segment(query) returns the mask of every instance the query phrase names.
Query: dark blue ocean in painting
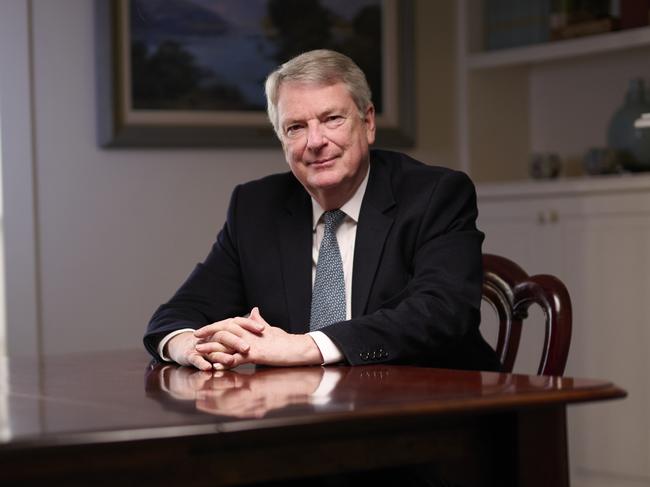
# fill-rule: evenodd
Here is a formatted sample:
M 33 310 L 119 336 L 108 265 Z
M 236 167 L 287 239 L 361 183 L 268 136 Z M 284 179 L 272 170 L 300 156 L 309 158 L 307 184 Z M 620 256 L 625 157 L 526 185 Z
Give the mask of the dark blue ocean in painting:
M 176 109 L 257 111 L 265 109 L 263 86 L 264 78 L 274 67 L 297 54 L 314 48 L 331 48 L 345 53 L 354 59 L 367 74 L 379 112 L 381 108 L 381 44 L 381 0 L 130 0 L 131 59 L 133 106 L 137 109 Z

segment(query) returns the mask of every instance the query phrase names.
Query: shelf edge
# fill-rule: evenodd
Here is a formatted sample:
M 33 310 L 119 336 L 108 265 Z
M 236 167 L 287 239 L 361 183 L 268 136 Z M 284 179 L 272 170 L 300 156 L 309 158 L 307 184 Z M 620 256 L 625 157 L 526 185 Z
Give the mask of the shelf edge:
M 570 178 L 562 178 L 554 180 L 530 180 L 475 183 L 479 199 L 484 199 L 519 196 L 553 196 L 602 193 L 650 192 L 650 174 L 630 174 L 589 176 Z
M 476 70 L 523 65 L 567 59 L 573 57 L 603 53 L 639 47 L 650 47 L 650 26 L 641 28 L 626 30 L 568 40 L 505 49 L 494 51 L 476 53 L 467 55 L 467 69 Z

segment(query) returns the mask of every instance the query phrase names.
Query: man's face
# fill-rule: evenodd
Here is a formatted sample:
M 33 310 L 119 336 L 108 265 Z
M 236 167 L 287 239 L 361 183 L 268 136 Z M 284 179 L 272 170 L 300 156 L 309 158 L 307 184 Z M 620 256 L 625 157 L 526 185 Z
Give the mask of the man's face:
M 294 175 L 314 198 L 321 204 L 330 200 L 342 204 L 352 196 L 365 176 L 369 161 L 369 145 L 375 141 L 375 120 L 374 107 L 370 106 L 362 118 L 345 85 L 341 83 L 325 86 L 294 82 L 286 82 L 280 86 L 277 107 L 278 111 L 280 135 L 286 159 Z

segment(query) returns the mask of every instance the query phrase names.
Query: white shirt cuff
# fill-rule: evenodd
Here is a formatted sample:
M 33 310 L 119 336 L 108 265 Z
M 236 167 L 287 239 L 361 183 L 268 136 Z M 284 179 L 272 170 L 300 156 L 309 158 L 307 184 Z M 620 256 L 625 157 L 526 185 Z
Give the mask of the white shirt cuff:
M 329 337 L 322 332 L 317 331 L 307 333 L 314 341 L 319 349 L 323 358 L 322 366 L 342 361 L 344 357 L 340 350 Z
M 185 332 L 194 332 L 195 330 L 191 328 L 182 329 L 176 330 L 166 335 L 160 342 L 157 349 L 158 354 L 162 360 L 168 362 L 174 361 L 168 357 L 163 353 L 165 346 L 169 340 L 175 336 Z

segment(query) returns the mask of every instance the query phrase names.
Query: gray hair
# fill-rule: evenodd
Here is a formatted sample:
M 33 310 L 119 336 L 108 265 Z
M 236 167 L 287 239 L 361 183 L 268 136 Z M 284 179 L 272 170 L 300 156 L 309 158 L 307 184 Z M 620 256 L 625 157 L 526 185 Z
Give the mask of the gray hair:
M 279 90 L 282 83 L 293 81 L 325 86 L 341 82 L 346 86 L 361 116 L 364 117 L 366 111 L 372 105 L 370 88 L 363 72 L 354 61 L 347 56 L 335 51 L 324 49 L 320 49 L 307 52 L 295 57 L 281 65 L 267 77 L 265 84 L 265 90 L 267 101 L 267 113 L 276 133 L 280 138 L 279 121 L 277 107 Z

